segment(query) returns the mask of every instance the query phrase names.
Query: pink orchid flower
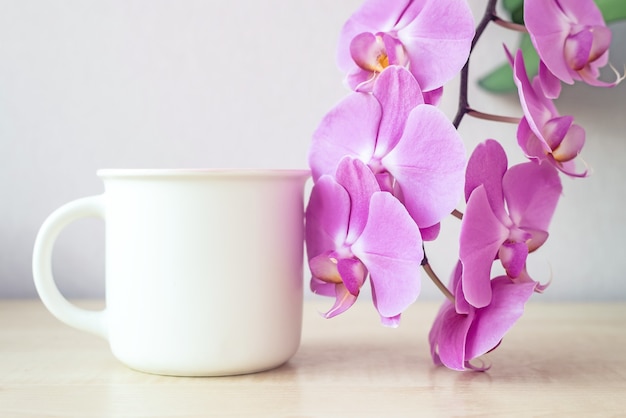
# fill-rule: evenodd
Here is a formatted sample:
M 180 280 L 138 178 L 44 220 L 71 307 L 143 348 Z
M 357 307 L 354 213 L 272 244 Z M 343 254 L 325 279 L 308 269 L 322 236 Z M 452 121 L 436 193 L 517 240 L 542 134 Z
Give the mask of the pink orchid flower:
M 309 153 L 309 163 L 315 181 L 325 174 L 333 174 L 339 162 L 346 155 L 359 159 L 368 165 L 378 180 L 382 190 L 391 192 L 405 204 L 408 211 L 425 235 L 428 228 L 436 229 L 436 225 L 455 208 L 463 187 L 463 173 L 465 161 L 465 151 L 462 139 L 449 120 L 440 110 L 431 105 L 424 104 L 418 84 L 408 71 L 402 67 L 392 66 L 384 70 L 374 84 L 373 93 L 352 92 L 325 116 L 318 128 L 314 133 Z
M 458 73 L 467 60 L 474 32 L 474 20 L 467 2 L 455 0 L 366 0 L 345 24 L 340 34 L 337 57 L 338 65 L 341 71 L 347 74 L 346 82 L 352 89 L 371 90 L 369 86 L 382 71 L 390 65 L 398 65 L 409 69 L 424 92 L 433 92 L 433 97 L 426 97 L 428 103 L 436 103 L 441 94 L 441 87 Z
M 442 365 L 455 370 L 485 370 L 489 367 L 477 367 L 471 364 L 471 360 L 475 359 L 495 349 L 500 343 L 503 337 L 523 314 L 525 304 L 539 285 L 531 280 L 515 282 L 506 276 L 500 276 L 488 282 L 492 296 L 489 304 L 480 308 L 472 307 L 465 298 L 461 281 L 463 273 L 462 263 L 458 263 L 451 279 L 450 287 L 453 291 L 455 298 L 455 303 L 446 300 L 439 311 L 429 334 L 429 341 L 433 362 L 437 365 Z
M 461 281 L 465 298 L 473 307 L 480 308 L 488 306 L 492 299 L 491 268 L 495 259 L 499 258 L 509 278 L 522 280 L 525 276 L 525 265 L 528 254 L 538 248 L 546 241 L 548 234 L 547 230 L 562 190 L 560 179 L 556 170 L 551 165 L 530 162 L 516 165 L 507 169 L 507 157 L 501 145 L 496 140 L 489 140 L 478 145 L 468 161 L 465 190 L 467 204 L 462 222 L 460 236 L 460 259 L 463 265 L 463 272 Z
M 544 90 L 549 98 L 557 98 L 560 92 L 560 80 L 570 85 L 577 81 L 581 81 L 594 86 L 611 87 L 622 81 L 620 76 L 615 82 L 609 83 L 598 80 L 599 70 L 608 63 L 608 51 L 611 41 L 611 31 L 607 27 L 600 11 L 593 0 L 526 0 L 524 4 L 524 21 L 533 43 L 540 57 L 539 77 Z
M 545 160 L 567 175 L 577 177 L 585 177 L 588 170 L 578 171 L 575 160 L 584 145 L 586 136 L 584 128 L 573 123 L 573 116 L 560 116 L 551 99 L 546 97 L 536 77 L 531 85 L 525 67 L 522 53 L 519 49 L 516 56 L 512 63 L 514 70 L 514 78 L 524 115 L 518 127 L 517 135 L 518 143 L 528 158 L 541 163 Z
M 337 298 L 334 305 L 324 316 L 330 318 L 347 310 L 356 300 L 369 272 L 374 303 L 384 325 L 397 326 L 402 312 L 417 299 L 420 289 L 419 270 L 423 257 L 422 242 L 419 230 L 401 203 L 388 192 L 381 191 L 375 176 L 367 166 L 357 159 L 346 157 L 339 163 L 335 177 L 324 175 L 319 178 L 313 187 L 306 213 L 306 239 L 310 270 L 312 274 L 311 287 L 313 292 Z

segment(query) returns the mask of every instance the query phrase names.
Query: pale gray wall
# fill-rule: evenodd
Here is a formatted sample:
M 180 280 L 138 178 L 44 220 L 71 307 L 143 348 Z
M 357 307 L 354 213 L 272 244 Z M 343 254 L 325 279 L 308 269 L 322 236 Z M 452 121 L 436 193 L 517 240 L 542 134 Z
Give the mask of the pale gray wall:
M 31 251 L 37 228 L 52 210 L 69 200 L 101 192 L 102 187 L 94 172 L 100 167 L 305 167 L 310 135 L 325 112 L 346 93 L 334 63 L 335 43 L 340 26 L 361 1 L 351 0 L 132 1 L 0 0 L 0 297 L 34 297 L 30 266 Z M 551 240 L 530 262 L 537 279 L 554 280 L 544 299 L 626 299 L 624 222 L 626 139 L 626 84 L 610 91 L 590 89 L 584 86 L 566 88 L 558 105 L 563 114 L 574 114 L 588 132 L 588 143 L 583 156 L 596 172 L 589 180 L 565 180 L 565 193 L 553 224 Z M 63 292 L 72 297 L 100 297 L 103 291 L 103 227 L 98 221 L 81 221 L 62 234 L 54 256 L 55 275 Z M 461 129 L 469 147 L 489 136 L 509 143 L 508 149 L 515 154 L 515 127 L 467 119 Z M 428 247 L 430 259 L 446 279 L 455 260 L 455 235 L 459 222 L 446 220 L 441 240 Z M 471 104 L 483 110 L 520 115 L 515 98 L 492 97 L 472 87 Z M 494 38 L 481 42 L 475 54 L 473 77 L 502 61 L 500 41 Z M 448 115 L 454 114 L 456 81 L 448 87 L 442 108 Z M 512 47 L 517 36 L 492 27 L 488 34 L 503 35 Z M 620 69 L 626 60 L 623 43 L 612 60 Z M 433 287 L 424 281 L 424 298 L 438 297 Z M 626 38 L 622 25 L 617 38 Z M 483 2 L 471 1 L 477 9 Z

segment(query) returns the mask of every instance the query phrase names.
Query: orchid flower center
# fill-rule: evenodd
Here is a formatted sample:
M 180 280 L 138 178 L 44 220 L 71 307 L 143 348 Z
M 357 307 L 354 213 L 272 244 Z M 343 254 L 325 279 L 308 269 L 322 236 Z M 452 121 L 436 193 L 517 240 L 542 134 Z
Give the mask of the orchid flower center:
M 389 58 L 386 52 L 381 52 L 378 56 L 376 60 L 378 64 L 377 68 L 377 72 L 382 72 L 385 68 L 389 66 Z
M 581 127 L 573 123 L 573 118 L 570 116 L 557 116 L 547 121 L 542 129 L 542 133 L 551 150 L 549 153 L 553 156 L 556 161 L 561 162 L 566 162 L 572 160 L 580 153 L 585 141 L 585 132 Z
M 339 285 L 344 285 L 347 290 L 353 295 L 358 295 L 360 289 L 363 284 L 368 273 L 362 262 L 357 258 L 351 255 L 343 256 L 333 251 L 331 251 L 315 257 L 308 262 L 312 273 L 315 277 L 324 282 Z
M 374 156 L 369 160 L 368 165 L 369 167 L 374 174 L 380 187 L 382 191 L 393 192 L 395 183 L 395 179 L 383 164 L 381 158 Z
M 509 229 L 509 236 L 507 240 L 508 243 L 523 243 L 527 244 L 532 237 L 530 233 L 519 227 L 515 226 Z
M 567 63 L 574 71 L 581 71 L 588 65 L 599 58 L 609 49 L 611 40 L 611 34 L 608 28 L 601 26 L 579 26 L 573 27 L 568 37 L 566 38 L 564 48 L 564 55 Z
M 329 255 L 322 255 L 311 260 L 311 269 L 314 275 L 321 280 L 327 283 L 333 283 L 337 284 L 342 283 L 342 279 L 337 267 L 338 263 L 338 259 Z
M 379 33 L 375 35 L 367 32 L 358 35 L 353 39 L 350 45 L 350 52 L 354 61 L 361 69 L 376 73 L 380 73 L 386 68 L 391 65 L 397 65 L 407 67 L 409 62 L 404 46 L 398 39 L 387 33 Z

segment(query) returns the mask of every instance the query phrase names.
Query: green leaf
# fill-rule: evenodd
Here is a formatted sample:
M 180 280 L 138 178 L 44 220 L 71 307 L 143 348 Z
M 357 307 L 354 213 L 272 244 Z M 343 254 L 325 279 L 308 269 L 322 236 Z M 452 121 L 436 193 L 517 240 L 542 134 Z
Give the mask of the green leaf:
M 509 14 L 511 19 L 514 23 L 518 23 L 523 24 L 523 6 L 524 0 L 503 0 L 502 3 L 503 7 Z
M 512 71 L 510 65 L 506 64 L 503 64 L 478 81 L 479 86 L 488 91 L 494 93 L 510 93 L 516 89 L 512 76 Z
M 516 86 L 513 80 L 513 76 L 511 67 L 508 62 L 500 66 L 483 78 L 479 79 L 478 84 L 486 90 L 495 93 L 510 93 L 516 91 Z M 537 74 L 539 62 L 539 57 L 533 46 L 529 36 L 525 33 L 521 39 L 519 48 L 521 48 L 524 56 L 525 66 L 530 79 Z M 515 55 L 515 50 L 510 52 Z
M 596 4 L 600 10 L 606 23 L 622 20 L 626 19 L 626 0 L 595 0 Z
M 511 15 L 511 21 L 515 23 L 522 24 L 524 24 L 524 22 L 523 7 L 520 7 L 512 12 Z
M 524 6 L 523 5 L 524 0 L 503 0 L 502 2 L 503 8 L 509 12 L 512 12 Z

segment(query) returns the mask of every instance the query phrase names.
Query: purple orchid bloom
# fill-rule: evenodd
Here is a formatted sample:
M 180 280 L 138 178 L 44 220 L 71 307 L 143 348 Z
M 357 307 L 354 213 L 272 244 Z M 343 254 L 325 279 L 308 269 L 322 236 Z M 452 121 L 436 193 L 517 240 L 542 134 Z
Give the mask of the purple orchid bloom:
M 557 171 L 547 163 L 539 165 L 532 162 L 519 164 L 507 169 L 507 157 L 501 145 L 496 140 L 488 140 L 476 147 L 468 162 L 466 177 L 465 193 L 467 204 L 462 222 L 460 236 L 460 259 L 463 265 L 463 272 L 461 281 L 465 298 L 473 307 L 480 308 L 488 306 L 492 299 L 491 268 L 495 259 L 499 258 L 508 276 L 512 279 L 524 278 L 526 258 L 529 253 L 537 249 L 546 241 L 548 234 L 547 230 L 562 190 L 562 186 Z
M 513 76 L 518 92 L 524 115 L 517 129 L 517 141 L 528 158 L 538 162 L 547 161 L 565 174 L 575 177 L 583 177 L 587 176 L 587 170 L 578 173 L 574 159 L 579 155 L 585 142 L 585 130 L 579 125 L 575 124 L 573 116 L 560 116 L 552 100 L 545 96 L 537 76 L 531 83 L 526 72 L 522 51 L 517 51 L 514 61 L 509 54 L 509 58 L 513 67 Z
M 356 300 L 369 272 L 374 303 L 384 325 L 397 326 L 402 312 L 417 299 L 420 289 L 419 269 L 423 258 L 422 241 L 419 230 L 401 203 L 388 192 L 381 191 L 375 176 L 368 167 L 359 160 L 345 157 L 338 165 L 335 177 L 324 175 L 315 182 L 306 212 L 306 238 L 309 266 L 312 274 L 311 287 L 313 292 L 337 298 L 334 305 L 324 316 L 330 318 L 347 310 Z
M 544 90 L 550 98 L 556 98 L 560 93 L 560 80 L 570 85 L 577 81 L 581 81 L 594 86 L 613 87 L 623 79 L 619 75 L 615 82 L 609 83 L 598 80 L 599 70 L 608 63 L 608 51 L 611 41 L 611 31 L 607 27 L 600 11 L 593 0 L 526 0 L 524 4 L 524 21 L 533 43 L 540 57 L 539 77 Z
M 436 103 L 441 94 L 440 88 L 460 71 L 468 57 L 474 32 L 474 20 L 470 9 L 465 1 L 449 0 L 366 0 L 344 25 L 339 38 L 337 60 L 340 70 L 347 74 L 346 80 L 351 89 L 369 91 L 371 84 L 380 73 L 390 65 L 398 65 L 409 69 L 424 92 L 433 92 L 433 97 L 427 97 L 427 103 Z
M 450 287 L 453 291 L 455 298 L 455 303 L 446 300 L 439 311 L 429 334 L 429 338 L 432 360 L 437 365 L 442 365 L 455 370 L 485 370 L 489 367 L 477 367 L 471 364 L 471 360 L 475 359 L 495 349 L 500 343 L 503 337 L 523 314 L 524 306 L 539 284 L 531 280 L 527 280 L 516 282 L 505 276 L 501 276 L 489 281 L 489 285 L 492 296 L 489 304 L 480 308 L 472 307 L 465 298 L 461 283 L 463 272 L 462 264 L 458 263 L 451 279 Z
M 517 135 L 518 143 L 528 158 L 537 162 L 547 161 L 568 176 L 583 177 L 587 176 L 587 170 L 578 173 L 574 159 L 578 156 L 585 142 L 586 135 L 583 127 L 573 123 L 573 116 L 560 116 L 552 100 L 545 96 L 537 77 L 531 83 L 526 71 L 522 52 L 519 49 L 514 60 L 507 52 L 514 70 L 514 78 L 524 115 L 518 127 Z
M 424 104 L 419 85 L 406 69 L 395 65 L 385 69 L 377 79 L 372 93 L 352 92 L 326 115 L 313 135 L 309 156 L 309 163 L 315 181 L 325 174 L 333 174 L 339 162 L 346 155 L 359 159 L 368 165 L 376 177 L 382 190 L 391 192 L 404 203 L 409 213 L 423 232 L 436 230 L 436 225 L 455 208 L 463 187 L 463 173 L 465 161 L 465 149 L 462 139 L 449 120 L 440 110 L 431 105 Z

